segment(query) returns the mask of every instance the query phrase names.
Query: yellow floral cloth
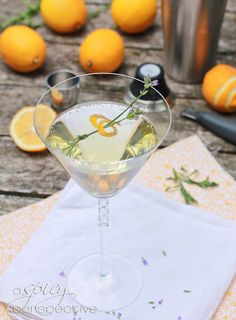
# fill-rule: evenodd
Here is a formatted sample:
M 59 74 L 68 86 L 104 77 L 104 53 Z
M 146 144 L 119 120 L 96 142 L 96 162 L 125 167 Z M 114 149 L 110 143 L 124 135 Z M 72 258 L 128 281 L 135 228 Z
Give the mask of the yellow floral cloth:
M 202 189 L 193 185 L 187 185 L 188 190 L 194 195 L 198 202 L 197 206 L 211 212 L 226 219 L 236 219 L 236 183 L 230 175 L 226 173 L 211 155 L 197 136 L 192 136 L 157 152 L 146 164 L 135 179 L 137 181 L 148 187 L 152 188 L 160 192 L 164 192 L 171 183 L 165 179 L 172 175 L 172 168 L 179 170 L 182 165 L 189 171 L 196 169 L 199 171 L 199 179 L 209 176 L 211 180 L 215 181 L 219 183 L 219 188 Z M 18 210 L 0 218 L 0 274 L 4 271 L 31 236 L 45 219 L 59 196 L 58 193 L 50 197 L 33 205 Z M 216 313 L 212 320 L 236 320 L 236 278 L 231 285 Z M 167 192 L 167 196 L 178 201 L 184 202 L 178 190 L 175 191 Z M 6 309 L 0 302 L 0 320 L 6 320 L 10 318 L 6 314 Z M 236 245 L 232 243 L 228 245 Z

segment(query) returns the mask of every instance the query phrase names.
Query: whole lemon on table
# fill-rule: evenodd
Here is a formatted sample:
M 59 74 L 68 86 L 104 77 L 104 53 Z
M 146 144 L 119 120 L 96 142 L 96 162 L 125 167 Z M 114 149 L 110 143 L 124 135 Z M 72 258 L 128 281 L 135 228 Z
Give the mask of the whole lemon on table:
M 46 45 L 42 37 L 33 29 L 26 26 L 20 25 L 15 25 L 9 27 L 4 30 L 0 36 L 0 55 L 2 59 L 8 66 L 17 71 L 24 73 L 31 72 L 41 67 L 45 59 L 46 53 Z
M 41 15 L 45 23 L 53 30 L 60 33 L 69 33 L 74 32 L 82 27 L 85 23 L 87 19 L 87 11 L 86 6 L 84 0 L 41 0 L 40 9 Z
M 88 35 L 85 39 L 80 47 L 79 54 L 80 63 L 87 72 L 112 72 L 116 70 L 121 64 L 124 58 L 124 42 L 122 38 L 116 31 L 109 29 L 98 29 Z
M 204 76 L 202 88 L 202 93 L 204 97 L 211 106 L 215 109 L 222 112 L 231 112 L 236 111 L 236 68 L 226 64 L 218 64 L 207 72 L 205 76 Z
M 127 33 L 133 34 L 143 32 L 152 25 L 155 19 L 157 11 L 157 0 L 113 0 L 111 6 L 111 10 L 113 19 L 118 26 L 121 30 Z

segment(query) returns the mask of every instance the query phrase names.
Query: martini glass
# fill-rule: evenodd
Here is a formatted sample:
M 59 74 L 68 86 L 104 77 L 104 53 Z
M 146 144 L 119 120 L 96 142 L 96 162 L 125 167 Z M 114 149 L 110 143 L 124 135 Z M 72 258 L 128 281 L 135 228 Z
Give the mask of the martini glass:
M 68 173 L 78 184 L 84 190 L 98 199 L 98 225 L 100 232 L 99 247 L 98 253 L 89 253 L 84 257 L 80 257 L 77 263 L 72 266 L 68 279 L 68 290 L 81 305 L 94 306 L 101 311 L 116 310 L 131 304 L 141 292 L 143 283 L 142 275 L 139 269 L 131 259 L 115 253 L 110 253 L 108 248 L 109 240 L 109 199 L 124 189 L 162 142 L 168 134 L 171 123 L 171 111 L 166 101 L 156 89 L 156 83 L 152 83 L 148 78 L 143 82 L 139 80 L 125 75 L 100 73 L 77 76 L 62 82 L 45 93 L 38 103 L 34 117 L 35 129 L 52 154 L 56 157 Z M 64 111 L 58 114 L 57 118 L 49 125 L 44 121 L 42 105 L 49 105 L 58 111 L 61 107 Z M 77 90 L 75 102 L 69 94 L 72 90 Z

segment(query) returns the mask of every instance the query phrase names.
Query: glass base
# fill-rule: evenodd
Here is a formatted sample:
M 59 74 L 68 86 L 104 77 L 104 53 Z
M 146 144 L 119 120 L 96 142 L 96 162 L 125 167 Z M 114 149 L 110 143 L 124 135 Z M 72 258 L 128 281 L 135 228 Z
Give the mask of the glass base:
M 127 306 L 134 302 L 141 292 L 143 283 L 141 271 L 129 260 L 126 258 L 117 254 L 109 254 L 109 266 L 111 271 L 108 276 L 104 277 L 100 276 L 99 272 L 100 258 L 100 254 L 92 254 L 80 259 L 73 267 L 68 278 L 68 288 L 69 292 L 79 304 L 89 307 L 95 307 L 99 311 L 110 311 L 119 309 Z

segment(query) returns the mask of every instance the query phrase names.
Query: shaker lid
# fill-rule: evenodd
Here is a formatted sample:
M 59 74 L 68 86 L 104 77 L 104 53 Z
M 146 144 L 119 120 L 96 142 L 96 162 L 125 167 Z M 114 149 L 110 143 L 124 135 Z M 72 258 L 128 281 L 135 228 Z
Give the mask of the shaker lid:
M 138 67 L 136 71 L 135 78 L 140 79 L 138 80 L 144 81 L 144 78 L 148 76 L 150 77 L 152 81 L 157 80 L 158 80 L 158 85 L 152 87 L 162 94 L 164 98 L 168 97 L 170 93 L 170 91 L 166 83 L 164 76 L 164 71 L 163 67 L 159 64 L 151 63 L 144 63 Z M 136 98 L 138 96 L 140 92 L 143 88 L 143 84 L 140 82 L 135 80 L 131 83 L 130 88 L 130 89 L 132 93 Z M 146 95 L 141 98 L 141 100 L 160 100 L 161 98 L 158 93 L 153 90 L 150 90 Z

